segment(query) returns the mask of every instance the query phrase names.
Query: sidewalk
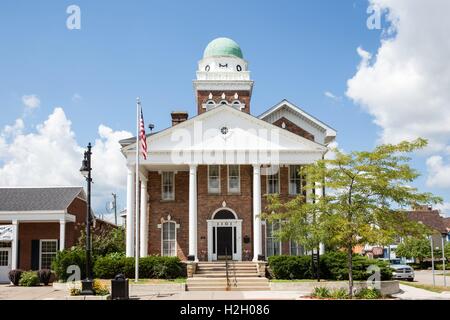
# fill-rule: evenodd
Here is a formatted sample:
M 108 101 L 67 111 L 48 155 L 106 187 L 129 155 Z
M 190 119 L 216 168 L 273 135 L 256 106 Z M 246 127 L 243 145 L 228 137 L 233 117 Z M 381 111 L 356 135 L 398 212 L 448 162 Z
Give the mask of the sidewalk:
M 450 300 L 450 292 L 444 293 L 437 293 L 426 290 L 413 287 L 408 285 L 400 284 L 400 288 L 401 292 L 392 296 L 404 300 Z

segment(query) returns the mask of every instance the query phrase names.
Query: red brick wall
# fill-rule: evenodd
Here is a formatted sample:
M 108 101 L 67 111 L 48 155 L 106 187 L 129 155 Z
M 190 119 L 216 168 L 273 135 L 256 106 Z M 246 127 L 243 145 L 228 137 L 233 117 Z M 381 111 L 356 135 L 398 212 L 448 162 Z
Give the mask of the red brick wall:
M 301 136 L 312 141 L 314 141 L 314 135 L 301 128 L 294 123 L 287 119 L 283 117 L 273 123 L 273 124 L 282 128 L 282 124 L 285 123 L 285 129 L 291 132 Z
M 32 240 L 55 239 L 60 239 L 59 230 L 60 230 L 60 226 L 59 222 L 51 222 L 49 223 L 38 222 L 34 223 L 19 223 L 19 229 L 18 229 L 20 245 L 19 269 L 28 270 L 31 268 L 31 244 Z M 66 223 L 65 248 L 69 248 L 76 245 L 81 234 L 81 230 L 85 228 L 86 208 L 86 201 L 76 198 L 70 205 L 68 208 L 68 213 L 74 215 L 76 218 L 76 222 L 72 222 Z M 113 225 L 97 220 L 96 222 L 96 226 L 93 230 L 94 233 L 106 228 L 113 228 Z
M 238 99 L 240 102 L 245 104 L 245 108 L 241 110 L 247 113 L 250 113 L 250 103 L 251 97 L 249 91 L 197 91 L 197 98 L 198 114 L 204 113 L 207 110 L 201 106 L 209 100 L 209 94 L 212 93 L 214 102 L 218 103 L 223 100 L 221 96 L 224 92 L 226 97 L 225 99 L 228 103 L 232 103 L 235 99 L 234 98 L 235 93 L 237 93 L 239 97 Z
M 221 208 L 224 201 L 227 207 L 235 211 L 242 221 L 242 240 L 247 234 L 251 240 L 248 244 L 242 243 L 242 251 L 249 250 L 253 257 L 253 205 L 252 201 L 253 168 L 249 165 L 240 165 L 240 182 L 241 190 L 240 194 L 228 194 L 227 179 L 227 166 L 222 164 L 220 173 L 221 183 L 221 189 L 219 194 L 209 194 L 207 184 L 207 166 L 198 166 L 197 190 L 198 222 L 197 230 L 198 238 L 198 251 L 199 259 L 207 259 L 207 220 L 211 219 L 212 215 L 217 209 Z M 181 226 L 177 231 L 177 253 L 181 260 L 186 260 L 188 255 L 189 241 L 189 173 L 185 171 L 179 171 L 175 176 L 175 201 L 161 201 L 161 175 L 157 172 L 149 172 L 148 179 L 149 207 L 149 231 L 148 254 L 161 254 L 161 230 L 157 227 L 162 218 L 166 219 L 169 213 L 172 219 Z M 281 199 L 285 200 L 293 198 L 288 193 L 288 167 L 281 167 L 280 176 Z M 266 191 L 266 176 L 261 176 L 261 188 L 263 196 L 262 205 L 262 211 L 266 206 L 266 200 L 264 195 Z M 282 244 L 282 254 L 289 254 L 289 242 Z M 263 229 L 263 255 L 265 251 L 265 238 Z

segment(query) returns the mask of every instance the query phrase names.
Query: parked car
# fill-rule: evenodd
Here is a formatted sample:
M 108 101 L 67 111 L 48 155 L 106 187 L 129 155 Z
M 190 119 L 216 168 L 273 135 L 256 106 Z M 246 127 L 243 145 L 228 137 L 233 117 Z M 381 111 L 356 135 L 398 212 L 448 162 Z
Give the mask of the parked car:
M 414 273 L 414 269 L 410 266 L 402 264 L 391 264 L 389 268 L 393 269 L 392 275 L 392 279 L 404 280 L 413 281 L 414 279 L 415 274 Z

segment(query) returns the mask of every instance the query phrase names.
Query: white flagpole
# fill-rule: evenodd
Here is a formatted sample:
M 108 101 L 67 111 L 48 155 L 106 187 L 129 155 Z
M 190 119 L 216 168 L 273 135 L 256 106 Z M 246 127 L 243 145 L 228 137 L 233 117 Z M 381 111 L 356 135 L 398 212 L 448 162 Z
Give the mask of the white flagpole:
M 139 207 L 140 209 L 139 200 L 139 161 L 140 155 L 139 157 L 140 151 L 140 110 L 141 106 L 140 99 L 138 96 L 136 105 L 137 113 L 137 123 L 136 146 L 136 188 L 135 193 L 136 197 L 135 204 L 135 213 L 136 211 L 135 220 L 135 282 L 138 282 L 139 276 L 139 252 L 140 254 L 139 246 L 140 242 L 139 237 L 140 232 L 139 231 Z

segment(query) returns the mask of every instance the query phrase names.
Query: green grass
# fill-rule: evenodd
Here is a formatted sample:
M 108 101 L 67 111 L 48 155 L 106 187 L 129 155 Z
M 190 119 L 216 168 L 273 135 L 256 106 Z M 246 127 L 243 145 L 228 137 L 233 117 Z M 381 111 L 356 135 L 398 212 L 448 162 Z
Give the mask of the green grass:
M 400 283 L 406 285 L 417 288 L 426 290 L 437 293 L 441 293 L 443 292 L 450 291 L 450 288 L 448 287 L 438 286 L 434 286 L 425 284 L 421 284 L 405 281 L 400 281 Z
M 159 284 L 179 284 L 186 283 L 186 278 L 179 278 L 175 279 L 139 279 L 138 282 L 135 282 L 134 279 L 129 279 L 129 284 L 131 285 L 135 284 L 138 285 Z M 101 279 L 101 282 L 110 285 L 111 281 L 110 279 Z

